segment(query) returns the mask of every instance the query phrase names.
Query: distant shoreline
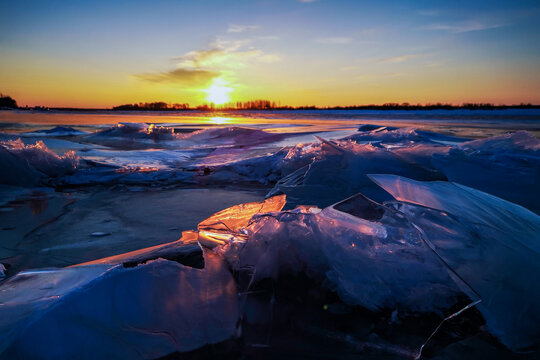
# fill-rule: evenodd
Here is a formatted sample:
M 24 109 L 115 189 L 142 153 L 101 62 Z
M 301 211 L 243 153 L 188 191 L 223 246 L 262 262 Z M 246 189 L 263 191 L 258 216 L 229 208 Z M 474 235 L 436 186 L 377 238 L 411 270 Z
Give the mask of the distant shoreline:
M 453 110 L 497 110 L 520 109 L 540 109 L 540 105 L 525 104 L 519 105 L 497 105 L 475 104 L 468 104 L 459 106 L 449 105 L 411 105 L 407 106 L 401 105 L 367 105 L 340 107 L 322 107 L 308 106 L 296 107 L 256 108 L 245 108 L 241 109 L 233 108 L 200 108 L 178 109 L 157 109 L 135 108 L 124 108 L 120 109 L 110 108 L 82 108 L 60 107 L 36 107 L 0 108 L 2 110 L 35 111 L 46 112 L 50 111 L 83 112 L 105 112 L 109 113 L 130 112 L 154 112 L 187 113 L 194 112 L 198 113 L 203 112 L 213 113 L 220 112 L 250 112 L 254 111 L 267 112 L 292 111 L 351 111 L 364 110 L 387 111 L 410 111 Z

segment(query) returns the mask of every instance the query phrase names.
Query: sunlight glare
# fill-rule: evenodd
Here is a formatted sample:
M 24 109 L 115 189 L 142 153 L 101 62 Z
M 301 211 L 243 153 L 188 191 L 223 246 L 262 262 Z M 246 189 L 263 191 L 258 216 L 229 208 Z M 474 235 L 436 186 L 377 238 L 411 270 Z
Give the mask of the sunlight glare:
M 229 123 L 232 118 L 228 117 L 223 117 L 217 116 L 215 117 L 210 117 L 209 120 L 211 123 L 219 125 Z
M 217 105 L 221 105 L 229 102 L 231 98 L 230 94 L 234 89 L 229 86 L 228 82 L 221 78 L 216 78 L 208 88 L 202 91 L 206 92 L 206 100 Z

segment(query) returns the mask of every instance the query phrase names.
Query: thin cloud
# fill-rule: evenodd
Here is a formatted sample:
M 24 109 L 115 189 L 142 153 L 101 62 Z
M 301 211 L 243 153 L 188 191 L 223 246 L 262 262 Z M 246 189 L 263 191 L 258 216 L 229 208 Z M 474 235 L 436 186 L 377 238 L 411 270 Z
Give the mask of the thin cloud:
M 221 75 L 217 72 L 199 69 L 187 69 L 180 68 L 165 72 L 154 73 L 138 74 L 133 76 L 140 80 L 156 83 L 178 83 L 186 85 L 201 85 L 207 83 L 214 78 Z
M 260 26 L 254 25 L 244 25 L 230 24 L 227 30 L 228 33 L 241 33 L 250 31 L 254 31 L 260 29 Z
M 195 86 L 201 86 L 206 84 L 214 78 L 227 74 L 234 74 L 235 70 L 243 67 L 253 62 L 266 63 L 270 63 L 280 61 L 280 57 L 276 54 L 266 53 L 252 46 L 253 39 L 233 39 L 235 40 L 217 38 L 214 42 L 210 44 L 209 48 L 190 51 L 180 56 L 171 59 L 176 62 L 176 69 L 164 72 L 146 73 L 133 75 L 136 78 L 145 81 L 159 83 L 172 82 Z
M 314 39 L 316 43 L 331 44 L 347 44 L 353 41 L 354 39 L 350 37 L 321 37 L 323 38 L 318 38 Z
M 397 63 L 406 61 L 410 59 L 415 58 L 419 56 L 418 54 L 406 54 L 400 56 L 392 57 L 381 59 L 376 62 L 381 63 Z
M 498 28 L 505 26 L 507 24 L 495 22 L 485 22 L 474 20 L 470 21 L 452 23 L 431 24 L 421 28 L 427 30 L 444 31 L 451 33 L 464 33 L 474 31 L 479 31 Z
M 278 40 L 280 39 L 279 36 L 271 35 L 268 35 L 264 36 L 259 36 L 258 39 L 261 40 Z
M 299 0 L 299 2 L 304 3 L 311 3 L 317 1 L 315 0 Z

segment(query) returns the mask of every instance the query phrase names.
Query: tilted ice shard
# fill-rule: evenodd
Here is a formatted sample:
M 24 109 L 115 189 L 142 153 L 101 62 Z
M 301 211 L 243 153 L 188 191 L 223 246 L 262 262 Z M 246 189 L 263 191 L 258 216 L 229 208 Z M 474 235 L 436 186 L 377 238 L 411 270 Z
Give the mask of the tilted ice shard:
M 245 233 L 241 232 L 241 229 L 247 226 L 250 220 L 255 214 L 281 210 L 287 201 L 285 195 L 272 197 L 260 202 L 246 203 L 237 205 L 223 210 L 215 214 L 198 224 L 199 236 L 199 242 L 208 247 L 213 247 L 217 245 L 222 245 L 235 238 L 245 238 Z
M 184 265 L 201 268 L 205 266 L 202 252 L 197 240 L 197 232 L 193 231 L 183 231 L 181 239 L 171 242 L 128 252 L 83 263 L 72 266 L 82 266 L 102 264 L 109 264 L 113 265 L 122 264 L 125 266 L 133 266 L 160 258 L 176 261 Z
M 160 259 L 128 268 L 118 265 L 90 265 L 59 269 L 29 271 L 23 272 L 2 283 L 0 287 L 0 358 L 33 358 L 48 359 L 69 358 L 86 359 L 107 358 L 130 359 L 138 358 L 155 359 L 177 351 L 184 352 L 228 339 L 236 334 L 239 316 L 236 287 L 233 277 L 220 259 L 211 253 L 207 255 L 204 270 L 186 267 L 176 262 Z
M 424 183 L 392 175 L 371 175 L 371 178 L 399 201 L 396 205 L 422 232 L 425 239 L 435 251 L 457 276 L 457 284 L 473 296 L 479 296 L 482 301 L 478 307 L 486 319 L 489 330 L 512 350 L 523 350 L 540 342 L 540 290 L 537 285 L 540 284 L 540 216 L 520 206 L 474 189 L 457 184 L 445 182 Z

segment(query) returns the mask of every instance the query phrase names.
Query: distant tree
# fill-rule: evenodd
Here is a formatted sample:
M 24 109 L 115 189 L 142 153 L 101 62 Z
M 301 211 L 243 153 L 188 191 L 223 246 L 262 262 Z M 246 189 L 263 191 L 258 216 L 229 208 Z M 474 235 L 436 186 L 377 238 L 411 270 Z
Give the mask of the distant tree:
M 17 103 L 14 99 L 9 96 L 5 95 L 0 93 L 0 108 L 18 108 Z

